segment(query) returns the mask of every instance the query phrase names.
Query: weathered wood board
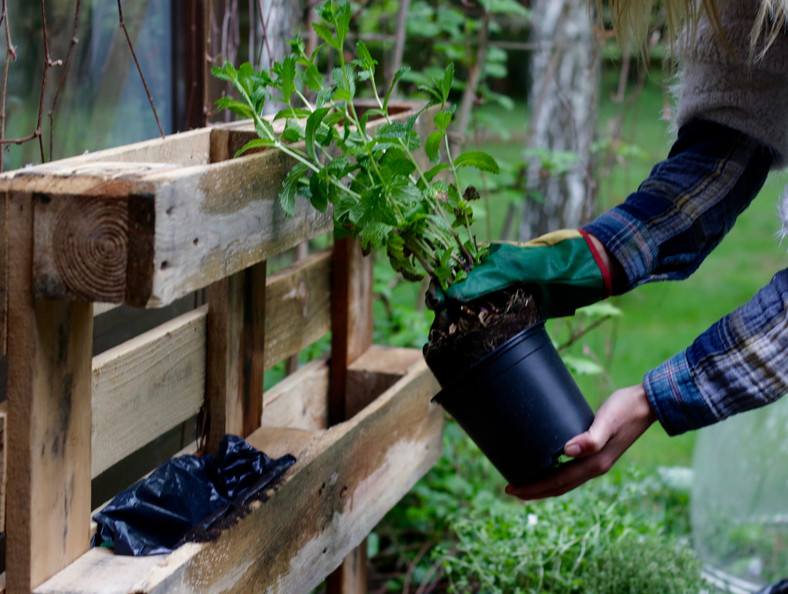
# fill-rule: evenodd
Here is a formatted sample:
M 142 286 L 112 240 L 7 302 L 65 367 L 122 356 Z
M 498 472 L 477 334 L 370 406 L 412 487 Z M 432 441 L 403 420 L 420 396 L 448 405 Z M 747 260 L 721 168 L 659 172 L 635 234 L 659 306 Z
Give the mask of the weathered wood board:
M 247 438 L 251 444 L 275 456 L 291 451 L 299 460 L 265 502 L 254 504 L 251 512 L 210 543 L 188 544 L 166 557 L 133 559 L 112 557 L 102 550 L 92 550 L 35 590 L 40 593 L 93 592 L 104 594 L 126 592 L 145 593 L 174 592 L 309 592 L 359 544 L 374 526 L 435 462 L 441 453 L 442 411 L 429 401 L 439 388 L 422 360 L 411 365 L 404 376 L 353 418 L 321 432 L 263 427 Z
M 8 430 L 7 517 L 14 518 L 6 526 L 7 541 L 6 560 L 8 590 L 14 592 L 25 592 L 45 580 L 87 550 L 90 508 L 91 342 L 93 316 L 91 304 L 36 300 L 32 292 L 33 207 L 30 194 L 12 192 L 9 196 L 9 244 L 15 247 L 9 254 L 9 278 L 8 355 Z
M 93 416 L 91 477 L 96 476 L 163 433 L 197 413 L 204 402 L 205 384 L 206 306 L 181 316 L 101 354 L 93 358 L 92 400 Z

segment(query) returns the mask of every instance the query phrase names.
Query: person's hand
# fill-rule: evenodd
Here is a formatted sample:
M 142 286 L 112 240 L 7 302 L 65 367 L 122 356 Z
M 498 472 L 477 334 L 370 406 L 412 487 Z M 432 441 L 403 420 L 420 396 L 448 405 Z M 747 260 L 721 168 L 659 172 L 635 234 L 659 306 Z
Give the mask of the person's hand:
M 573 438 L 565 444 L 564 453 L 575 459 L 565 464 L 554 474 L 539 482 L 518 488 L 508 486 L 505 492 L 524 500 L 539 499 L 561 495 L 572 490 L 591 479 L 606 473 L 629 447 L 641 436 L 657 418 L 650 405 L 642 385 L 637 385 L 615 391 L 599 409 L 589 430 Z
M 428 294 L 428 306 L 437 311 L 450 302 L 467 303 L 499 290 L 518 285 L 526 285 L 534 294 L 542 316 L 546 318 L 560 317 L 573 314 L 577 308 L 599 301 L 612 293 L 611 258 L 601 243 L 596 238 L 577 230 L 561 230 L 549 233 L 525 244 L 494 243 L 490 246 L 489 253 L 482 262 L 473 268 L 466 279 L 452 285 L 443 291 L 432 289 Z

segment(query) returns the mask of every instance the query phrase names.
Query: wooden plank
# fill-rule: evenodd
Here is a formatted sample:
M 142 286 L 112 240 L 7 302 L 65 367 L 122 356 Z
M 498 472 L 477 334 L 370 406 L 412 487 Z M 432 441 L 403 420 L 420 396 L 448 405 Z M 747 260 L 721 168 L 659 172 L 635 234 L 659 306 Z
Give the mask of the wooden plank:
M 93 550 L 35 591 L 43 593 L 70 592 L 200 593 L 205 592 L 308 592 L 319 584 L 327 573 L 339 565 L 396 502 L 412 487 L 440 456 L 443 412 L 429 401 L 439 387 L 422 362 L 354 418 L 317 434 L 287 430 L 287 442 L 299 459 L 264 503 L 253 503 L 250 513 L 209 543 L 188 544 L 152 565 L 150 559 L 124 560 L 124 581 L 114 587 L 115 562 Z M 283 441 L 283 430 L 263 427 L 247 438 L 252 445 L 279 456 L 283 451 L 270 449 Z
M 263 427 L 285 427 L 306 430 L 325 429 L 328 425 L 328 387 L 329 369 L 326 358 L 320 358 L 305 364 L 294 373 L 286 377 L 265 392 L 264 399 L 264 415 L 262 421 Z
M 8 237 L 6 208 L 7 200 L 7 196 L 5 192 L 0 192 L 0 357 L 5 358 L 7 351 L 6 343 L 7 329 L 6 315 L 7 311 L 8 287 L 8 262 L 7 257 Z M 5 378 L 4 374 L 0 374 L 0 389 L 4 394 L 5 390 Z
M 323 336 L 331 329 L 331 252 L 325 251 L 310 256 L 290 267 L 271 275 L 267 281 L 266 290 L 265 369 L 269 369 L 279 362 L 297 353 Z
M 262 414 L 265 312 L 265 286 L 266 266 L 264 262 L 209 286 L 207 291 L 208 309 L 208 356 L 206 397 L 209 425 L 207 433 L 206 450 L 215 454 L 225 433 L 244 437 L 260 426 L 260 419 Z
M 93 411 L 91 476 L 95 477 L 125 457 L 185 420 L 198 413 L 204 401 L 205 385 L 206 322 L 207 310 L 205 306 L 181 316 L 105 352 L 93 358 Z
M 122 162 L 134 163 L 139 162 L 177 164 L 182 166 L 205 165 L 209 163 L 211 128 L 201 128 L 196 130 L 175 134 L 102 150 L 58 161 L 63 164 L 82 163 L 89 161 Z
M 293 164 L 290 159 L 278 151 L 267 151 L 202 167 L 183 168 L 175 174 L 165 173 L 145 177 L 159 187 L 156 196 L 155 229 L 143 232 L 154 236 L 155 250 L 150 294 L 143 288 L 135 298 L 135 302 L 149 306 L 157 306 L 255 264 L 307 240 L 327 232 L 333 227 L 330 213 L 317 212 L 306 200 L 297 199 L 293 217 L 287 217 L 279 205 L 278 195 L 283 180 Z
M 6 516 L 7 462 L 7 450 L 8 446 L 7 439 L 7 401 L 0 403 L 0 533 L 5 533 Z
M 8 396 L 9 436 L 7 514 L 14 519 L 7 526 L 7 587 L 10 592 L 28 591 L 64 567 L 87 549 L 90 514 L 90 429 L 91 425 L 90 350 L 93 317 L 91 304 L 33 300 L 32 294 L 33 208 L 31 195 L 12 193 L 9 198 L 9 277 L 9 307 L 8 342 L 14 347 L 9 350 L 9 391 Z

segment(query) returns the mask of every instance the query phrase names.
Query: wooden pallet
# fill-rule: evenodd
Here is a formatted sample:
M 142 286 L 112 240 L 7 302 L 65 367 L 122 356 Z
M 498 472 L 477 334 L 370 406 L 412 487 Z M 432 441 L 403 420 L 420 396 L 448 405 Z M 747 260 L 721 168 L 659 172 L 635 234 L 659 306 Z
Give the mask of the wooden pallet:
M 6 579 L 8 592 L 302 592 L 316 586 L 351 554 L 375 525 L 441 455 L 442 413 L 430 400 L 438 388 L 417 350 L 380 348 L 372 344 L 371 260 L 362 256 L 358 245 L 347 240 L 270 275 L 265 262 L 302 242 L 332 232 L 331 218 L 299 200 L 294 217 L 285 218 L 278 205 L 277 192 L 290 164 L 274 150 L 230 158 L 254 133 L 248 122 L 198 130 L 3 174 L 0 182 L 0 355 L 8 364 L 7 456 Z M 166 557 L 124 558 L 105 550 L 89 550 L 91 480 L 204 409 L 209 413 L 206 449 L 215 449 L 224 433 L 238 434 L 273 457 L 290 451 L 299 459 L 276 488 L 213 542 L 185 545 Z M 169 308 L 196 293 L 205 296 L 172 318 L 94 354 L 94 331 L 104 319 L 93 303 L 118 303 L 137 308 Z M 331 356 L 307 364 L 263 394 L 264 373 L 331 332 Z M 396 105 L 396 119 L 409 118 L 417 105 L 405 102 Z M 131 323 L 141 328 L 137 312 Z

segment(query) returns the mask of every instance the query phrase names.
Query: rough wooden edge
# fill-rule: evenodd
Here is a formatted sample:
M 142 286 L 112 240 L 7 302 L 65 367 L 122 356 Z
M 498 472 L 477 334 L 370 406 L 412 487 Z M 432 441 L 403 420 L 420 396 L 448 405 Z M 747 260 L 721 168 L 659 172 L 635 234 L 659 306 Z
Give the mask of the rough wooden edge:
M 113 593 L 118 592 L 308 592 L 342 561 L 384 515 L 434 463 L 440 455 L 443 413 L 430 399 L 439 388 L 423 362 L 415 364 L 406 375 L 352 419 L 317 434 L 287 429 L 291 443 L 306 448 L 298 454 L 299 460 L 266 502 L 255 505 L 249 514 L 210 543 L 186 545 L 165 558 L 111 559 L 105 551 L 91 550 L 65 570 L 35 590 L 40 593 L 85 592 Z M 283 436 L 280 429 L 263 427 L 248 437 L 251 444 L 278 455 L 270 440 L 281 443 Z
M 93 358 L 92 405 L 93 415 L 91 476 L 94 477 L 168 430 L 196 414 L 204 402 L 206 323 L 207 307 L 205 306 L 165 323 Z

